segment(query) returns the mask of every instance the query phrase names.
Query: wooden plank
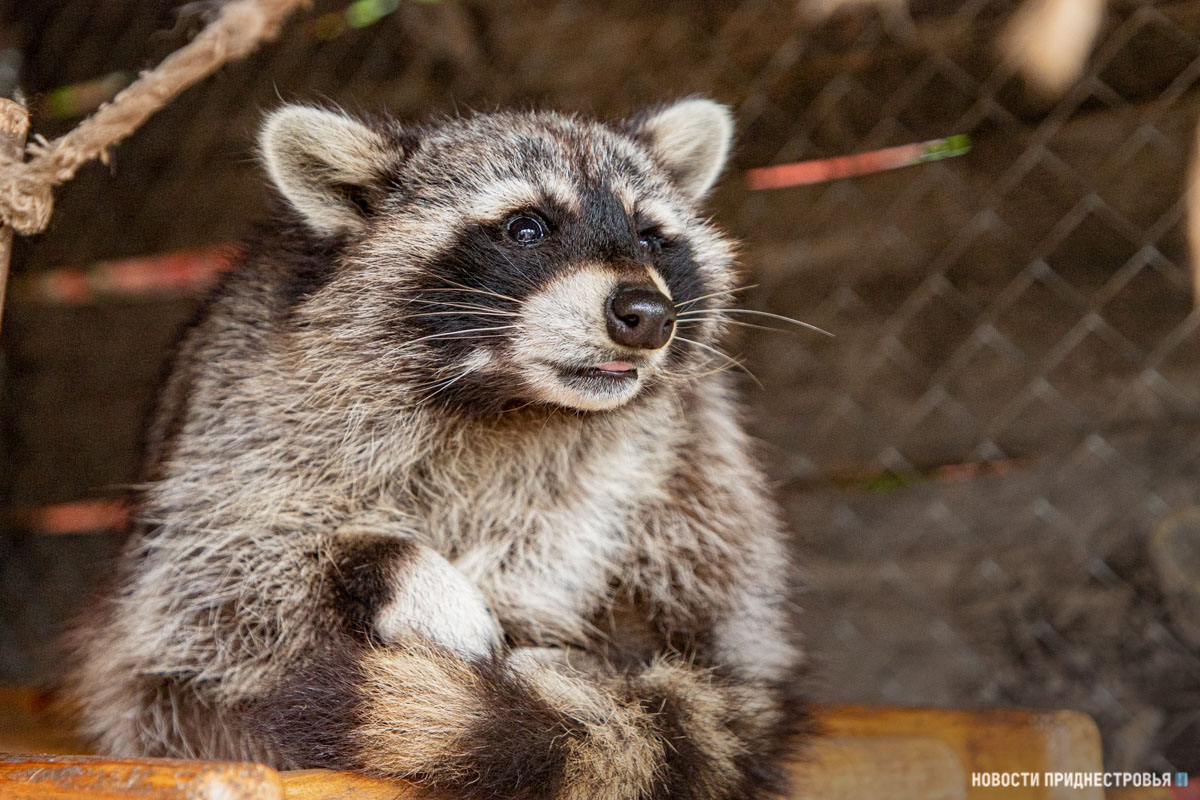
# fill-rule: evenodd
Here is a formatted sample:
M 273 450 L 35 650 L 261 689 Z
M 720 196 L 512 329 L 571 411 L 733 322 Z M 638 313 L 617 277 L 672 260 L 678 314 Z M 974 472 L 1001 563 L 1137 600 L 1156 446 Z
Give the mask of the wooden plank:
M 933 737 L 947 744 L 959 760 L 968 776 L 975 772 L 1097 772 L 1103 770 L 1102 750 L 1099 732 L 1091 718 L 1079 712 L 1067 711 L 1038 712 L 1001 710 L 965 711 L 842 706 L 826 708 L 818 714 L 818 723 L 828 736 L 862 738 L 908 736 Z M 967 796 L 971 800 L 1051 800 L 1070 797 L 1074 800 L 1102 800 L 1104 794 L 1101 788 L 1044 787 L 972 787 Z
M 815 744 L 804 761 L 793 768 L 796 797 L 819 797 L 825 800 L 860 800 L 865 797 L 887 797 L 891 800 L 960 800 L 966 797 L 967 781 L 957 757 L 945 743 L 931 738 L 826 739 Z M 281 773 L 286 800 L 404 800 L 417 795 L 402 785 L 350 773 L 314 770 Z
M 353 773 L 315 769 L 281 772 L 281 776 L 286 800 L 408 800 L 419 795 L 406 785 Z
M 210 800 L 216 797 L 226 800 L 414 800 L 419 795 L 408 785 L 345 772 L 306 770 L 280 773 L 262 765 L 213 762 L 148 759 L 103 759 L 95 756 L 0 755 L 0 796 L 8 800 L 130 800 Z M 966 797 L 966 778 L 956 756 L 945 743 L 931 738 L 826 739 L 815 744 L 805 762 L 794 767 L 797 797 L 817 796 L 829 800 L 857 800 L 863 797 L 888 797 L 892 800 L 961 800 Z
M 968 782 L 960 760 L 947 744 L 934 737 L 908 737 L 848 738 L 821 739 L 813 744 L 809 759 L 793 766 L 793 796 L 797 798 L 817 797 L 832 800 L 860 800 L 864 798 L 888 798 L 892 800 L 961 800 L 967 797 Z
M 812 744 L 806 757 L 793 767 L 798 796 L 817 796 L 834 800 L 868 797 L 926 800 L 965 798 L 972 800 L 1049 800 L 1060 797 L 1101 799 L 1100 790 L 1039 789 L 970 787 L 971 772 L 1092 772 L 1102 770 L 1099 734 L 1089 717 L 1072 712 L 964 711 L 846 706 L 819 709 L 818 721 L 826 735 Z M 84 751 L 43 695 L 28 689 L 0 690 L 0 751 L 43 749 L 63 753 Z M 277 774 L 284 800 L 322 800 L 345 797 L 354 800 L 404 800 L 415 795 L 402 785 L 350 773 L 306 770 L 280 773 L 262 772 L 247 785 L 269 787 Z M 110 761 L 86 758 L 68 764 L 104 788 L 132 778 L 130 773 L 102 769 Z M 176 775 L 175 781 L 187 777 L 173 761 L 131 783 L 141 787 L 154 776 Z M 11 784 L 0 783 L 0 797 L 41 798 L 61 795 L 42 793 L 8 794 Z M 92 794 L 69 795 L 68 799 L 108 800 L 133 794 Z M 190 765 L 192 779 L 203 769 L 217 769 L 209 762 L 181 762 Z M 10 757 L 8 768 L 21 759 L 34 760 L 45 756 Z M 62 769 L 69 763 L 60 758 L 55 763 Z M 45 773 L 58 781 L 60 773 Z M 266 771 L 260 765 L 243 765 Z
M 278 772 L 260 764 L 154 759 L 109 759 L 87 756 L 58 756 L 0 755 L 0 796 L 6 800 L 182 800 L 284 800 L 283 784 Z

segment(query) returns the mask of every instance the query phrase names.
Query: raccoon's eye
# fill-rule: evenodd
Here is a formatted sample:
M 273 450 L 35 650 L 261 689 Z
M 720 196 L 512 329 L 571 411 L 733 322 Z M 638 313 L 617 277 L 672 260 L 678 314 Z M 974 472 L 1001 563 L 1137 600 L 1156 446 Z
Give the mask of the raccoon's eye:
M 512 218 L 507 224 L 506 229 L 507 234 L 512 241 L 524 246 L 529 246 L 535 244 L 545 237 L 548 233 L 546 225 L 536 217 L 525 215 Z
M 639 232 L 639 246 L 644 249 L 652 253 L 657 253 L 661 251 L 664 245 L 664 238 L 660 231 L 656 228 L 651 228 Z

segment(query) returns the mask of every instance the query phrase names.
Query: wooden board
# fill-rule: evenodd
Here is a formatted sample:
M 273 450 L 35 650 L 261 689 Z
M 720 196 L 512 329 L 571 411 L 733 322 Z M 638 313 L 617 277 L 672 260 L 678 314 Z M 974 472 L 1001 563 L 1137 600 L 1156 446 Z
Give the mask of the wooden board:
M 259 764 L 171 760 L 106 759 L 102 757 L 16 754 L 0 756 L 0 796 L 6 800 L 174 800 L 284 800 L 283 782 L 278 772 Z
M 375 779 L 356 774 L 319 770 L 279 772 L 258 764 L 146 759 L 110 759 L 88 756 L 14 754 L 0 757 L 0 797 L 10 800 L 259 800 L 414 800 L 419 794 L 406 784 Z M 818 797 L 828 800 L 855 800 L 865 797 L 887 797 L 896 800 L 961 800 L 967 795 L 963 772 L 949 748 L 938 740 L 917 738 L 877 739 L 825 739 L 815 747 L 808 762 L 796 767 L 798 797 Z
M 797 797 L 818 797 L 828 800 L 886 797 L 896 800 L 1053 800 L 1060 797 L 1100 799 L 1103 792 L 1087 790 L 971 787 L 971 772 L 1101 771 L 1099 734 L 1088 716 L 1072 712 L 966 711 L 845 706 L 819 709 L 817 717 L 824 736 L 811 744 L 805 758 L 793 767 Z M 45 694 L 27 689 L 0 689 L 0 752 L 11 753 L 0 760 L 0 796 L 6 800 L 147 800 L 208 800 L 219 795 L 223 800 L 400 800 L 416 796 L 408 786 L 349 773 L 313 770 L 280 773 L 261 765 L 192 761 L 106 759 L 68 754 L 85 752 Z
M 1098 772 L 1103 770 L 1102 750 L 1099 732 L 1093 720 L 1087 715 L 1072 711 L 1052 711 L 1048 712 L 1005 710 L 968 711 L 841 706 L 827 708 L 820 712 L 817 722 L 828 736 L 860 738 L 911 736 L 933 737 L 943 742 L 953 751 L 969 778 L 972 773 L 1065 772 Z M 1061 798 L 1076 800 L 1101 800 L 1105 795 L 1100 788 L 1074 789 L 1063 787 L 1003 787 L 971 786 L 967 796 L 972 800 L 1033 800 Z

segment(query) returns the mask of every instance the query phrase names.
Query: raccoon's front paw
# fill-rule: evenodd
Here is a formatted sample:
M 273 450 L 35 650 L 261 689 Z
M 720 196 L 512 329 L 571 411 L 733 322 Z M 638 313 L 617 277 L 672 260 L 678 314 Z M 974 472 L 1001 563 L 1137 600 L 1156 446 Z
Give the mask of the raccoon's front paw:
M 423 638 L 452 649 L 468 657 L 486 657 L 500 645 L 503 634 L 498 621 L 480 590 L 451 563 L 434 550 L 424 545 L 414 543 L 411 555 L 398 564 L 391 577 L 392 591 L 390 599 L 380 609 L 374 621 L 375 632 L 386 642 L 399 644 L 417 638 Z

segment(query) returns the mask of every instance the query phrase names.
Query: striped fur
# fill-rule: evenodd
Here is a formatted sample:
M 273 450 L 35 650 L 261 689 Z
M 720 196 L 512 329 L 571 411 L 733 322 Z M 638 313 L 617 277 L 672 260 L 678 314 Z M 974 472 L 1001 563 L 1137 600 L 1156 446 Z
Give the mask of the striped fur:
M 719 344 L 726 323 L 717 311 L 677 330 L 664 348 L 639 350 L 618 345 L 605 334 L 605 298 L 620 285 L 648 286 L 690 311 L 726 306 L 734 280 L 731 245 L 697 210 L 729 152 L 730 118 L 716 103 L 693 99 L 614 126 L 551 113 L 498 113 L 414 127 L 292 106 L 273 114 L 263 129 L 263 158 L 281 196 L 277 212 L 181 343 L 152 425 L 137 528 L 121 564 L 118 586 L 73 637 L 79 663 L 72 680 L 85 731 L 104 753 L 132 755 L 257 759 L 284 768 L 323 766 L 364 770 L 463 798 L 755 798 L 784 790 L 780 763 L 806 724 L 798 679 L 803 663 L 792 621 L 785 539 L 744 435 Z M 636 367 L 636 375 L 599 379 L 585 369 L 618 359 Z M 511 225 L 533 216 L 546 236 L 530 245 L 513 238 Z

